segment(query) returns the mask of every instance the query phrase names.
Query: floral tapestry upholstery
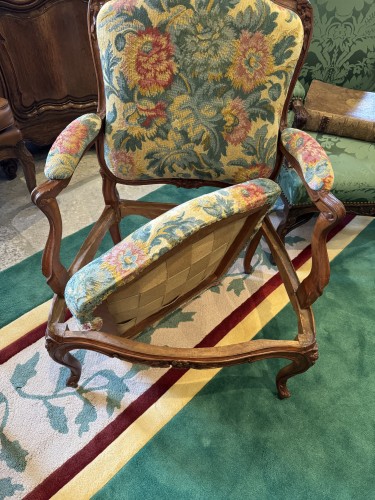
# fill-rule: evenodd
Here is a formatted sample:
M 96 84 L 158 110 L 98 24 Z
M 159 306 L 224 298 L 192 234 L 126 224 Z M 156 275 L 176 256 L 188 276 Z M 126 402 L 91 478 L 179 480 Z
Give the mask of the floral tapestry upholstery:
M 203 195 L 178 206 L 146 224 L 127 237 L 121 242 L 74 274 L 67 284 L 65 292 L 65 298 L 67 305 L 72 313 L 85 328 L 100 328 L 101 323 L 100 318 L 94 318 L 93 311 L 100 304 L 114 291 L 121 286 L 131 281 L 143 270 L 168 251 L 203 228 L 236 214 L 243 213 L 265 205 L 272 206 L 280 193 L 280 189 L 277 184 L 268 179 L 258 179 Z
M 174 178 L 212 180 L 233 184 L 259 177 L 269 177 L 274 167 L 280 118 L 290 81 L 302 47 L 303 29 L 301 21 L 296 14 L 267 0 L 181 0 L 113 0 L 103 6 L 97 17 L 97 33 L 104 79 L 106 100 L 105 160 L 109 168 L 119 179 L 142 180 Z
M 345 87 L 367 91 L 375 91 L 375 0 L 310 0 L 314 10 L 314 18 L 313 37 L 307 58 L 301 73 L 301 80 L 307 89 L 313 79 L 317 79 L 329 83 Z
M 287 151 L 296 159 L 301 167 L 304 177 L 309 187 L 314 190 L 325 189 L 330 190 L 333 185 L 334 175 L 332 166 L 329 158 L 324 150 L 316 140 L 307 133 L 297 129 L 288 128 L 283 130 L 281 137 L 282 142 Z
M 375 203 L 375 144 L 357 140 L 325 134 L 309 132 L 314 139 L 321 144 L 327 153 L 333 166 L 335 179 L 334 185 L 332 189 L 333 194 L 339 198 L 343 203 Z M 283 192 L 291 205 L 310 205 L 311 201 L 307 194 L 306 190 L 298 175 L 293 169 L 282 166 L 278 179 Z
M 90 144 L 97 136 L 101 128 L 102 122 L 101 118 L 96 113 L 91 113 L 80 116 L 68 125 L 59 135 L 52 146 L 48 154 L 44 171 L 47 178 L 51 180 L 66 179 L 72 176 L 85 151 Z

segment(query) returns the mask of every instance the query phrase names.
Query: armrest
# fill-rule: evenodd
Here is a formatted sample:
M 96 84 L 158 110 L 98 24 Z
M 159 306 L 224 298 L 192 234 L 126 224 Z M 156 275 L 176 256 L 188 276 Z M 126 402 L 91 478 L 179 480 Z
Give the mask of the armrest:
M 281 150 L 291 167 L 295 169 L 305 186 L 308 194 L 320 213 L 314 228 L 311 245 L 312 251 L 312 266 L 309 274 L 298 287 L 297 294 L 302 307 L 310 307 L 322 293 L 324 288 L 328 283 L 330 275 L 330 267 L 326 243 L 328 232 L 345 216 L 345 209 L 343 205 L 330 191 L 333 185 L 334 173 L 330 160 L 322 147 L 313 138 L 303 131 L 291 128 L 282 130 L 281 137 Z
M 80 116 L 68 125 L 60 134 L 55 141 L 50 150 L 47 158 L 44 172 L 47 178 L 51 180 L 60 180 L 70 178 L 73 174 L 78 164 L 85 152 L 92 144 L 98 135 L 102 125 L 102 120 L 99 115 L 93 113 Z
M 283 151 L 290 164 L 299 174 L 305 185 L 312 190 L 317 191 L 322 189 L 329 190 L 333 187 L 334 175 L 332 164 L 325 151 L 316 140 L 307 133 L 297 129 L 291 128 L 285 128 L 281 134 L 281 142 L 286 151 Z
M 102 120 L 99 115 L 92 113 L 83 115 L 72 122 L 62 131 L 52 146 L 46 161 L 45 174 L 48 180 L 33 190 L 32 201 L 45 215 L 49 221 L 50 229 L 42 260 L 42 271 L 53 291 L 60 297 L 64 295 L 65 286 L 69 279 L 69 272 L 62 264 L 60 258 L 60 250 L 62 238 L 62 223 L 60 210 L 56 197 L 68 185 L 78 164 L 85 152 L 95 140 L 99 133 L 102 125 Z

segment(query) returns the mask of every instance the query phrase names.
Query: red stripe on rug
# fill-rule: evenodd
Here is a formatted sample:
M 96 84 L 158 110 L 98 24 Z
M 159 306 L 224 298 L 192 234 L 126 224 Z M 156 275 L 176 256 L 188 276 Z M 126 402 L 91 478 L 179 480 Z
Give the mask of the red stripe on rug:
M 39 339 L 43 337 L 47 326 L 46 322 L 41 325 L 35 328 L 6 347 L 0 350 L 0 364 L 4 363 L 27 347 L 38 341 Z
M 39 340 L 44 336 L 47 326 L 47 322 L 45 322 L 18 339 L 14 342 L 10 344 L 6 347 L 0 350 L 0 365 L 6 362 L 12 357 Z M 65 322 L 71 317 L 71 313 L 69 311 L 65 317 Z
M 30 500 L 48 500 L 101 453 L 137 419 L 184 375 L 189 370 L 183 369 L 170 369 L 163 376 L 138 398 L 134 401 L 106 427 L 101 431 L 81 450 L 65 462 L 24 498 Z M 282 281 L 279 272 L 269 280 L 251 297 L 228 316 L 207 335 L 196 347 L 212 346 L 218 343 L 221 339 L 280 285 Z M 297 270 L 311 257 L 311 247 L 307 246 L 292 262 Z M 355 217 L 347 216 L 342 222 L 331 231 L 328 239 L 332 238 Z

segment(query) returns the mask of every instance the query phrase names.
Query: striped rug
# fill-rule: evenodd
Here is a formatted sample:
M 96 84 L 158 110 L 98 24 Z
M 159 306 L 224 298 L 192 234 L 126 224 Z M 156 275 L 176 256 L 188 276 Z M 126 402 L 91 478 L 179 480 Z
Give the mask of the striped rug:
M 28 290 L 25 281 L 39 271 L 36 266 L 40 256 L 0 273 L 0 284 L 2 295 L 1 317 L 4 324 L 0 334 L 0 443 L 0 498 L 63 499 L 90 498 L 96 494 L 98 498 L 169 498 L 172 491 L 174 498 L 229 498 L 212 488 L 182 480 L 186 464 L 175 464 L 169 475 L 161 474 L 162 480 L 143 482 L 143 472 L 133 465 L 162 429 L 166 429 L 194 402 L 210 383 L 222 376 L 219 369 L 202 371 L 147 368 L 108 358 L 92 352 L 80 351 L 76 354 L 84 364 L 80 386 L 77 390 L 65 387 L 67 370 L 52 362 L 45 351 L 43 337 L 50 301 L 44 299 L 48 291 Z M 240 257 L 219 286 L 211 289 L 142 334 L 145 342 L 192 346 L 224 345 L 249 339 L 258 334 L 281 314 L 288 302 L 280 277 L 270 263 L 266 247 L 260 247 L 255 257 L 255 272 L 250 276 L 244 276 Z M 346 219 L 345 223 L 332 234 L 329 244 L 329 257 L 333 259 L 358 240 L 358 235 L 365 234 L 372 220 L 358 217 Z M 307 273 L 310 263 L 310 249 L 306 236 L 311 229 L 307 227 L 288 238 L 289 250 L 301 278 Z M 138 490 L 121 479 L 128 467 L 135 467 L 140 476 L 132 475 L 136 484 L 144 484 L 144 490 Z M 266 393 L 273 405 L 284 405 L 275 398 L 274 380 L 267 378 Z M 83 234 L 74 234 L 67 243 L 67 257 Z M 295 323 L 283 328 L 283 337 L 295 337 Z M 297 396 L 303 376 L 295 377 L 292 388 Z M 228 401 L 225 395 L 222 410 L 232 418 L 225 405 Z M 256 406 L 257 391 L 249 394 Z M 318 336 L 326 328 L 318 323 Z M 209 450 L 210 446 L 204 441 L 200 448 Z M 22 283 L 19 294 L 15 288 L 15 283 Z M 232 498 L 244 498 L 243 493 L 238 497 L 234 489 Z M 232 368 L 220 371 L 230 376 Z M 241 436 L 235 434 L 233 447 Z M 255 498 L 268 498 L 264 492 Z M 233 374 L 238 374 L 239 368 L 233 368 Z M 194 461 L 194 455 L 183 459 Z M 248 375 L 250 367 L 242 367 Z M 304 393 L 298 396 L 302 404 Z M 139 225 L 140 219 L 131 224 Z M 128 231 L 134 229 L 130 223 Z

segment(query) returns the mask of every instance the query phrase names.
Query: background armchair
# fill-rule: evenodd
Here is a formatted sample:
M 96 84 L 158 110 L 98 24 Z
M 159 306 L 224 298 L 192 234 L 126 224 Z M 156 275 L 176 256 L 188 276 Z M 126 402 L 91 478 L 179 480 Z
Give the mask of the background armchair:
M 161 363 L 180 367 L 219 366 L 269 357 L 285 357 L 293 361 L 277 375 L 280 397 L 287 397 L 286 379 L 307 369 L 316 359 L 315 330 L 311 307 L 329 280 L 329 265 L 325 242 L 327 233 L 344 214 L 344 207 L 330 192 L 334 176 L 329 159 L 317 142 L 299 130 L 286 127 L 288 104 L 308 47 L 311 33 L 311 10 L 306 0 L 236 0 L 229 2 L 207 0 L 176 2 L 172 0 L 115 0 L 105 3 L 94 0 L 89 3 L 89 25 L 99 90 L 98 110 L 96 114 L 85 115 L 68 126 L 52 147 L 45 170 L 48 181 L 33 192 L 33 200 L 49 219 L 51 229 L 43 259 L 43 272 L 56 295 L 47 330 L 48 349 L 53 359 L 71 368 L 72 376 L 67 383 L 76 384 L 79 377 L 79 367 L 68 351 L 78 346 L 150 364 Z M 173 204 L 120 200 L 116 184 L 144 184 L 167 183 L 189 188 L 205 186 L 224 188 L 237 184 L 246 198 L 256 196 L 257 186 L 269 183 L 277 176 L 284 155 L 288 157 L 320 213 L 314 231 L 312 247 L 313 262 L 310 274 L 300 283 L 284 247 L 263 210 L 253 222 L 247 235 L 248 245 L 245 262 L 247 272 L 261 235 L 265 236 L 284 281 L 298 318 L 298 339 L 294 341 L 247 345 L 245 357 L 238 345 L 228 352 L 206 351 L 183 353 L 176 357 L 169 351 L 160 358 L 158 349 L 118 341 L 92 309 L 86 317 L 86 304 L 81 310 L 76 302 L 99 304 L 115 291 L 117 281 L 110 280 L 105 293 L 102 288 L 107 281 L 101 270 L 102 261 L 92 261 L 104 235 L 108 229 L 117 248 L 123 245 L 119 227 L 120 219 L 130 214 L 139 214 L 149 218 L 162 217 L 153 222 L 159 227 L 167 226 L 174 217 Z M 68 184 L 83 153 L 95 140 L 103 181 L 103 192 L 106 208 L 68 270 L 60 263 L 61 220 L 56 197 Z M 201 200 L 209 213 L 223 219 L 227 210 L 226 199 L 217 194 L 217 198 Z M 91 333 L 70 332 L 64 320 L 66 304 Z M 78 277 L 91 276 L 92 265 L 96 269 L 87 289 Z M 181 290 L 172 302 L 179 305 L 187 296 Z M 123 321 L 127 321 L 129 305 L 125 299 Z M 188 208 L 177 207 L 183 222 Z M 151 223 L 139 231 L 149 233 L 155 226 Z M 146 254 L 152 254 L 152 243 L 147 240 Z M 202 275 L 202 282 L 192 290 L 199 291 L 206 283 Z M 131 258 L 138 260 L 138 252 L 135 248 Z M 118 282 L 125 286 L 126 272 Z M 256 188 L 245 188 L 252 179 Z M 120 256 L 122 268 L 127 258 Z M 155 311 L 146 321 L 153 321 Z M 270 209 L 265 199 L 262 206 Z
M 301 71 L 300 82 L 295 89 L 293 97 L 293 107 L 296 114 L 295 126 L 302 129 L 306 120 L 306 113 L 303 107 L 305 93 L 314 79 L 344 87 L 366 91 L 375 92 L 375 3 L 371 0 L 358 1 L 352 0 L 311 0 L 314 10 L 314 33 L 306 61 Z M 326 151 L 334 169 L 335 178 L 333 192 L 343 203 L 347 211 L 359 215 L 375 216 L 375 144 L 348 138 L 308 131 L 309 135 L 315 139 Z M 284 165 L 281 169 L 278 180 L 281 187 L 284 204 L 283 217 L 278 229 L 279 234 L 283 239 L 287 233 L 307 220 L 316 212 L 316 207 L 311 202 L 302 182 L 293 170 Z

